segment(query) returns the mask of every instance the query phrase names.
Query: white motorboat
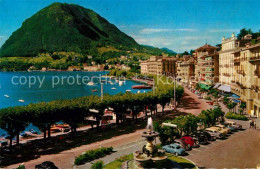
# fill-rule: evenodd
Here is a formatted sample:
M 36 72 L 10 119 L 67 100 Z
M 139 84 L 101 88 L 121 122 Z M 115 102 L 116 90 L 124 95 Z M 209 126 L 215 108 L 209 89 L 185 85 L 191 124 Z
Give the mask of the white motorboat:
M 126 90 L 126 92 L 131 92 L 131 90 Z
M 115 90 L 117 89 L 114 87 L 110 89 Z
M 11 96 L 5 95 L 4 96 L 8 98 Z
M 140 90 L 138 90 L 137 93 L 140 93 Z
M 123 86 L 121 85 L 125 84 L 125 81 L 119 81 L 119 86 Z
M 89 86 L 94 86 L 94 83 L 91 81 L 86 84 Z
M 19 99 L 21 100 L 17 100 L 20 102 L 26 102 L 22 99 Z

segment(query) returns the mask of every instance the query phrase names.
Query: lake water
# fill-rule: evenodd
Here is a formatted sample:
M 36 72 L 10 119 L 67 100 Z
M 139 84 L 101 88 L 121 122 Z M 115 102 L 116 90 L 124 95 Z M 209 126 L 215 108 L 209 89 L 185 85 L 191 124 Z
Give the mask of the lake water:
M 59 99 L 68 99 L 80 97 L 84 96 L 97 95 L 101 96 L 101 86 L 99 82 L 100 77 L 106 74 L 109 72 L 0 72 L 0 108 L 22 105 L 28 105 L 29 103 L 46 102 Z M 102 78 L 104 84 L 103 87 L 103 93 L 112 95 L 120 93 L 120 92 L 124 93 L 129 90 L 134 93 L 138 93 L 138 90 L 131 89 L 133 85 L 138 85 L 139 83 L 130 80 L 126 80 L 122 86 L 119 86 L 119 83 L 114 80 L 110 81 L 114 84 L 108 83 L 110 80 L 104 81 L 106 79 Z M 87 85 L 87 83 L 92 80 L 94 82 L 94 86 Z M 150 91 L 150 89 L 146 89 L 144 90 L 140 90 L 141 93 Z M 97 92 L 93 92 L 93 90 L 97 89 Z M 111 88 L 117 88 L 114 90 Z M 0 134 L 1 136 L 1 129 Z

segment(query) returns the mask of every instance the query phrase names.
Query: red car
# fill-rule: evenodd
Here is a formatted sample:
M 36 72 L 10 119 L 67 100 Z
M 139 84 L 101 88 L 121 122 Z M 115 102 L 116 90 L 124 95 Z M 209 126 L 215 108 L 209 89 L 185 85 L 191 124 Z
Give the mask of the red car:
M 190 136 L 185 136 L 181 137 L 181 139 L 182 140 L 187 144 L 188 148 L 193 147 L 198 147 L 199 146 L 198 141 L 193 138 Z

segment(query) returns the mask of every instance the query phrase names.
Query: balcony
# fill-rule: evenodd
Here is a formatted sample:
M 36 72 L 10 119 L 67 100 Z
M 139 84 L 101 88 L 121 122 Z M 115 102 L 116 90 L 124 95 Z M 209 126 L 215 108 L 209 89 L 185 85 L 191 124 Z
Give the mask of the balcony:
M 235 60 L 234 58 L 234 63 L 240 63 L 240 58 L 236 58 Z
M 254 57 L 250 57 L 249 60 L 250 61 L 260 61 L 260 56 L 252 56 Z
M 260 91 L 259 90 L 259 86 L 255 85 L 251 85 L 251 89 L 255 91 L 256 92 Z
M 242 75 L 245 76 L 246 75 L 244 71 L 245 70 L 237 70 L 237 73 Z
M 255 70 L 254 72 L 256 77 L 257 75 L 259 79 L 260 77 L 260 70 Z
M 242 89 L 246 89 L 246 86 L 245 86 L 241 83 L 237 81 L 236 80 L 236 84 Z
M 223 76 L 230 77 L 230 74 L 228 73 L 223 73 Z

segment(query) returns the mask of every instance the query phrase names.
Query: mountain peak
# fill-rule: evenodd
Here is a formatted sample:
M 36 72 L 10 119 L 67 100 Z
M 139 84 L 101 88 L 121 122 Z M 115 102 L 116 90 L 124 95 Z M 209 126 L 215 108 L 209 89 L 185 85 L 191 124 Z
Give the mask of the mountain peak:
M 114 46 L 118 46 L 137 47 L 138 45 L 135 40 L 119 30 L 116 26 L 110 23 L 104 18 L 99 15 L 92 10 L 77 5 L 57 2 L 55 2 L 41 10 L 23 22 L 22 27 L 15 31 L 0 49 L 0 56 L 34 56 L 40 53 L 47 52 L 49 53 L 62 51 L 82 53 L 85 54 L 92 50 L 98 46 L 105 46 L 109 45 Z

